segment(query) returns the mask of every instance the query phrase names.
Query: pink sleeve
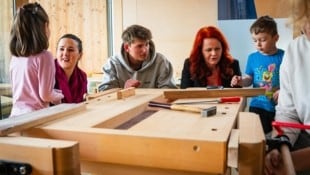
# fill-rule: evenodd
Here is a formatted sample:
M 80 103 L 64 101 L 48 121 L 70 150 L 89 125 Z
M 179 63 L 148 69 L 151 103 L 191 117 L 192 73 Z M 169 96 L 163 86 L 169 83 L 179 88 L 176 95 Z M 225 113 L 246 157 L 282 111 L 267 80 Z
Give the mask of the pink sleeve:
M 54 60 L 51 54 L 47 51 L 45 51 L 45 52 L 39 60 L 38 72 L 39 88 L 39 95 L 42 100 L 46 102 L 52 102 L 57 104 L 57 102 L 60 103 L 61 99 L 64 97 L 62 93 L 58 91 L 54 90 L 55 80 L 55 71 Z

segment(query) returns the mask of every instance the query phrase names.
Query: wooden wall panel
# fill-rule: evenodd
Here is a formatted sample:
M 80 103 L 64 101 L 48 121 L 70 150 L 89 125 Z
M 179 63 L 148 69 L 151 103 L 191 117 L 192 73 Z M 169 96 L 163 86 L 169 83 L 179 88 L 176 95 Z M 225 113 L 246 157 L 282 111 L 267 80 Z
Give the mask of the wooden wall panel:
M 16 0 L 16 8 L 18 8 L 24 5 L 24 4 L 30 2 L 27 0 Z
M 290 13 L 289 6 L 289 1 L 287 0 L 255 0 L 255 4 L 258 18 L 259 17 L 264 15 L 268 15 L 274 18 L 286 18 L 288 17 Z
M 107 57 L 107 28 L 106 5 L 106 0 L 93 0 L 89 1 L 79 0 L 30 0 L 38 2 L 43 6 L 49 15 L 50 19 L 50 28 L 51 30 L 50 45 L 49 49 L 55 56 L 58 39 L 64 34 L 67 33 L 72 33 L 78 36 L 82 39 L 83 45 L 83 50 L 84 54 L 79 64 L 80 67 L 89 74 L 101 72 L 102 67 Z

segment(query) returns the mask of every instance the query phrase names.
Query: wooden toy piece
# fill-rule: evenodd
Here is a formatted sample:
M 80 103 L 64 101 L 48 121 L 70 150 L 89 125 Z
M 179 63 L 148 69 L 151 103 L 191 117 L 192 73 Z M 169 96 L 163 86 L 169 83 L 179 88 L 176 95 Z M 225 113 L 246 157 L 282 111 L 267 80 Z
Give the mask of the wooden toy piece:
M 131 88 L 128 88 L 117 91 L 117 97 L 118 101 L 119 99 L 123 99 L 128 97 L 136 95 L 135 94 L 135 88 L 133 87 L 129 87 Z
M 91 94 L 87 94 L 86 97 L 86 101 L 87 101 L 103 96 L 113 93 L 117 92 L 121 89 L 119 88 L 114 88 L 112 89 L 111 89 L 95 93 Z

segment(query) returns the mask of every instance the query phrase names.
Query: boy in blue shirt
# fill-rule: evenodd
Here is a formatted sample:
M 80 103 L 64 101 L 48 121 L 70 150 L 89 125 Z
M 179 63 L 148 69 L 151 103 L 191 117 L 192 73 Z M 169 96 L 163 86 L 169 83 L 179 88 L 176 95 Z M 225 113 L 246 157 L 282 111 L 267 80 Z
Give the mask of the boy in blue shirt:
M 234 76 L 231 82 L 231 86 L 237 86 L 237 85 L 245 87 L 253 85 L 253 87 L 262 87 L 266 89 L 266 94 L 264 95 L 253 97 L 249 107 L 249 111 L 256 113 L 259 115 L 263 128 L 264 132 L 266 135 L 272 131 L 272 122 L 275 116 L 275 106 L 277 102 L 279 89 L 279 70 L 282 59 L 284 54 L 283 50 L 276 47 L 276 42 L 278 41 L 279 37 L 277 30 L 277 25 L 273 18 L 267 16 L 263 16 L 259 18 L 251 25 L 250 30 L 257 51 L 249 55 L 248 58 L 246 67 L 245 76 Z

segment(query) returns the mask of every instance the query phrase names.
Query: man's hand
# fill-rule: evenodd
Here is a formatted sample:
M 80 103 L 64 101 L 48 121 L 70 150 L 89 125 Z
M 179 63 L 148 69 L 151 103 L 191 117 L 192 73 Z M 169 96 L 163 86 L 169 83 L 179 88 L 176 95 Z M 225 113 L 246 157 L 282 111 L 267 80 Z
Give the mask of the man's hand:
M 125 84 L 124 88 L 134 87 L 137 88 L 140 86 L 141 82 L 137 80 L 133 79 L 128 79 Z

